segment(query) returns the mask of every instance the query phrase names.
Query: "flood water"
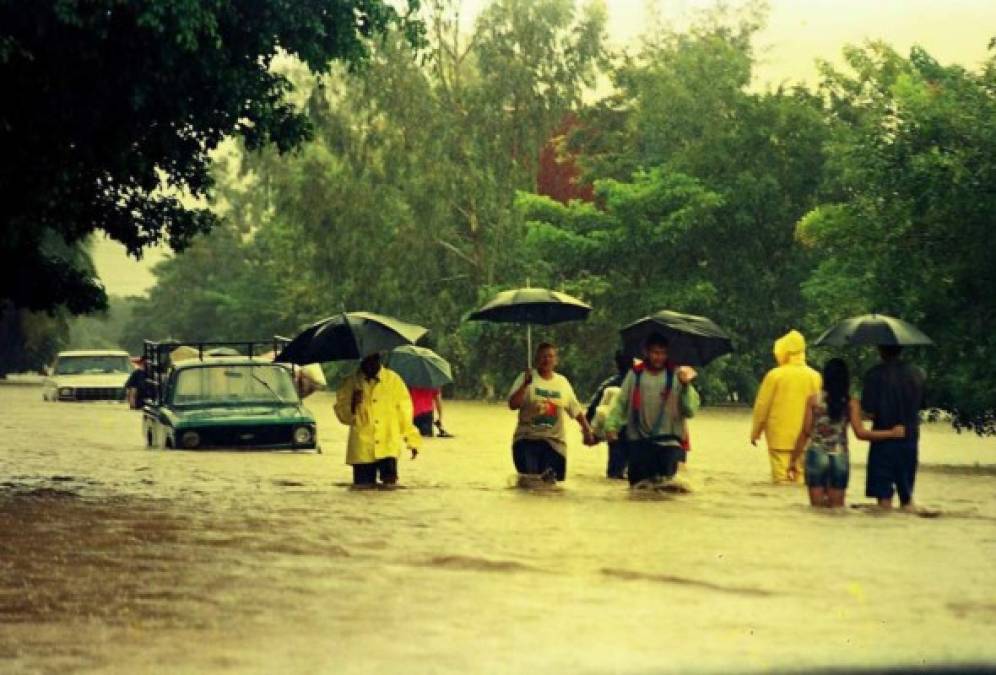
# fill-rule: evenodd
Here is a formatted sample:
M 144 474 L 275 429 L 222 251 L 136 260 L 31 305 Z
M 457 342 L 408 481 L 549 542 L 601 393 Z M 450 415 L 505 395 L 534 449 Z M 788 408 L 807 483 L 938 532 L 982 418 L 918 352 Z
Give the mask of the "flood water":
M 42 403 L 40 387 L 0 385 L 0 673 L 132 673 L 555 672 L 560 673 L 759 672 L 888 665 L 996 664 L 996 440 L 956 434 L 945 426 L 924 429 L 918 501 L 943 512 L 933 519 L 855 509 L 833 514 L 808 509 L 803 489 L 770 486 L 765 453 L 746 444 L 750 418 L 744 410 L 706 410 L 693 422 L 688 494 L 645 498 L 603 478 L 606 447 L 586 449 L 572 428 L 567 482 L 556 492 L 514 489 L 509 444 L 515 415 L 500 405 L 446 402 L 445 422 L 454 439 L 430 439 L 418 459 L 399 463 L 403 490 L 364 492 L 349 491 L 350 470 L 343 464 L 346 429 L 336 422 L 325 393 L 306 400 L 318 419 L 323 454 L 151 451 L 142 446 L 139 414 L 118 404 Z M 867 503 L 863 496 L 865 445 L 854 446 L 850 503 Z

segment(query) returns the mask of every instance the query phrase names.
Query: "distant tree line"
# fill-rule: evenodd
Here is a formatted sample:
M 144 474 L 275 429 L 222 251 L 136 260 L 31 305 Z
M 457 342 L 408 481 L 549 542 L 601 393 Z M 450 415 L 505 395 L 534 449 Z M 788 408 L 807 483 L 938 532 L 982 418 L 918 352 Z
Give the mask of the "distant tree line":
M 281 95 L 267 100 L 309 132 L 280 143 L 236 133 L 203 164 L 204 227 L 181 228 L 186 249 L 156 267 L 157 285 L 135 305 L 118 340 L 127 345 L 162 337 L 231 339 L 294 333 L 303 325 L 337 311 L 367 308 L 428 325 L 431 345 L 453 362 L 458 395 L 502 395 L 526 355 L 521 329 L 462 321 L 464 315 L 498 290 L 527 284 L 557 288 L 584 298 L 596 308 L 587 322 L 539 331 L 562 345 L 562 367 L 585 393 L 609 370 L 620 326 L 658 308 L 708 315 L 732 334 L 738 352 L 706 368 L 701 385 L 708 401 L 752 400 L 759 378 L 772 363 L 771 344 L 791 327 L 812 337 L 841 317 L 871 311 L 895 314 L 920 325 L 939 345 L 912 355 L 929 371 L 931 404 L 953 412 L 956 425 L 994 432 L 996 401 L 996 250 L 990 233 L 996 217 L 996 55 L 974 70 L 940 64 L 919 47 L 903 56 L 881 42 L 846 48 L 844 68 L 821 64 L 819 84 L 756 91 L 751 86 L 756 60 L 752 43 L 765 18 L 756 6 L 701 14 L 686 30 L 651 25 L 642 43 L 619 54 L 606 49 L 604 6 L 564 0 L 492 0 L 468 31 L 460 29 L 459 4 L 438 0 L 421 7 L 421 31 L 402 21 L 384 21 L 380 39 L 364 41 L 359 67 L 304 58 L 267 63 Z M 868 364 L 871 353 L 846 353 L 857 368 Z M 612 93 L 595 101 L 592 91 L 608 80 Z M 563 169 L 549 179 L 551 153 Z

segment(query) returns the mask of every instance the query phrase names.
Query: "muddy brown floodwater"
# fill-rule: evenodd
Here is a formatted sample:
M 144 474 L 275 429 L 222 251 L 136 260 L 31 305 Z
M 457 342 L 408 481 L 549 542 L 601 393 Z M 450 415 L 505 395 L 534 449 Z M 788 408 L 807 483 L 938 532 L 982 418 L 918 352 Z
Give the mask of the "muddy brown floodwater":
M 531 492 L 511 487 L 509 441 L 515 417 L 501 405 L 447 402 L 446 425 L 456 438 L 430 440 L 417 460 L 401 462 L 402 489 L 390 492 L 350 492 L 344 457 L 345 430 L 331 415 L 331 396 L 315 395 L 306 404 L 318 416 L 323 454 L 153 451 L 143 448 L 139 415 L 117 404 L 42 403 L 40 387 L 0 385 L 0 673 L 191 673 L 512 672 L 603 673 L 792 671 L 850 666 L 996 664 L 996 440 L 960 435 L 941 425 L 924 429 L 918 501 L 943 512 L 933 519 L 852 509 L 834 515 L 808 509 L 802 489 L 770 486 L 765 455 L 745 443 L 750 420 L 743 410 L 706 410 L 694 422 L 690 470 L 693 494 L 649 499 L 632 496 L 623 485 L 603 479 L 605 448 L 586 449 L 572 428 L 568 480 L 559 491 Z M 855 446 L 850 502 L 863 503 L 865 445 Z

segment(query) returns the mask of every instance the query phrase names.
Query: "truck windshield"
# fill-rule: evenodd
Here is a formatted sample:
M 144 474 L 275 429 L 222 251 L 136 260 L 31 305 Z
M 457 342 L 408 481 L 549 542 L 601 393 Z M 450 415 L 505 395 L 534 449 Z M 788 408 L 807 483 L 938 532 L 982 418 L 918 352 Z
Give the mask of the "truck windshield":
M 62 375 L 94 374 L 109 373 L 127 373 L 131 371 L 130 361 L 127 356 L 109 355 L 94 355 L 84 356 L 59 356 L 53 374 Z
M 172 397 L 173 404 L 218 403 L 297 403 L 297 395 L 289 372 L 284 366 L 266 365 L 206 365 L 201 367 L 183 369 L 178 373 Z

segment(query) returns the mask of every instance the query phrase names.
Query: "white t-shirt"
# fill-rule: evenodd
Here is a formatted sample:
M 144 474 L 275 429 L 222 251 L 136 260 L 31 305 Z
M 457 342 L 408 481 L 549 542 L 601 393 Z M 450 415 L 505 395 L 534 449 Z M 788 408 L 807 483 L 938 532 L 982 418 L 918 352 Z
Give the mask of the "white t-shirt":
M 527 390 L 518 413 L 518 422 L 513 438 L 513 442 L 523 439 L 546 440 L 559 454 L 566 455 L 566 443 L 565 412 L 572 420 L 585 411 L 577 399 L 570 383 L 565 377 L 557 373 L 553 373 L 551 379 L 543 379 L 535 369 L 532 372 L 532 381 Z M 508 398 L 523 385 L 524 374 L 520 373 L 513 384 Z

